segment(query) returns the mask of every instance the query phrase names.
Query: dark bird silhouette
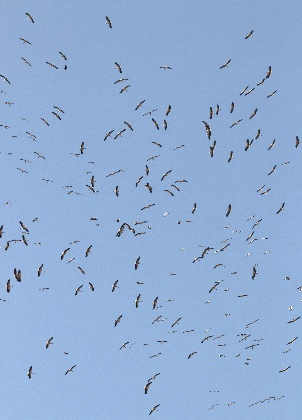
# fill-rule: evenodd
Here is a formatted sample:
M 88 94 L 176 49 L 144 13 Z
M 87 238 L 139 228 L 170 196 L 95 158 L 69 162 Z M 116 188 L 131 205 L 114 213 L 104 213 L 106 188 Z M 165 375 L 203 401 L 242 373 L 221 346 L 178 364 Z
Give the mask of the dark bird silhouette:
M 47 339 L 46 345 L 46 349 L 48 349 L 51 344 L 54 344 L 52 343 L 53 337 L 51 337 L 48 341 Z
M 115 321 L 114 327 L 116 327 L 121 320 L 122 316 L 121 314 Z
M 159 404 L 158 404 L 154 406 L 149 413 L 150 416 L 155 410 L 156 412 L 157 408 L 161 405 Z
M 224 67 L 228 67 L 228 66 L 231 61 L 231 59 L 228 60 L 228 61 L 223 64 L 220 68 L 221 69 L 226 68 Z
M 65 374 L 66 376 L 69 372 L 73 372 L 73 369 L 77 366 L 75 365 L 74 365 L 66 371 Z
M 122 69 L 120 65 L 116 62 L 115 61 L 115 65 L 119 72 L 122 73 Z
M 32 17 L 29 13 L 26 12 L 25 15 L 27 16 L 27 20 L 28 18 L 33 24 L 34 22 L 34 21 Z
M 106 16 L 106 24 L 110 27 L 108 28 L 112 28 L 112 24 L 110 18 L 109 20 L 108 16 Z
M 285 203 L 282 203 L 281 208 L 280 206 L 279 210 L 275 213 L 278 214 L 282 211 L 284 210 Z
M 246 39 L 250 38 L 250 36 L 251 38 L 254 31 L 252 29 L 251 32 L 246 35 L 245 38 Z

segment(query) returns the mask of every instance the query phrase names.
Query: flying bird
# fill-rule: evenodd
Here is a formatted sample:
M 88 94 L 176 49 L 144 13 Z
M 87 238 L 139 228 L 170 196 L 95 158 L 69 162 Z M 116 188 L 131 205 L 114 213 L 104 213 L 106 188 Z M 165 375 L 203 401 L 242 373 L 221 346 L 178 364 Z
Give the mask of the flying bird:
M 43 266 L 43 265 L 42 263 L 41 265 L 38 269 L 38 276 L 39 278 L 42 272 Z
M 250 36 L 251 38 L 254 31 L 252 29 L 251 32 L 246 35 L 245 38 L 246 39 L 250 38 Z
M 29 41 L 25 39 L 20 37 L 20 40 L 23 41 L 23 44 L 27 43 L 27 44 L 31 45 L 31 41 L 30 43 Z
M 291 367 L 292 366 L 289 366 L 279 371 L 279 373 L 285 372 L 289 370 Z
M 277 165 L 274 165 L 274 166 L 268 174 L 269 175 L 270 175 L 274 172 L 275 172 Z
M 179 324 L 179 322 L 182 318 L 181 317 L 179 318 L 174 322 L 173 323 L 171 326 L 172 329 L 175 325 Z
M 51 67 L 57 69 L 59 68 L 55 65 L 49 62 L 46 62 L 46 64 L 47 64 Z
M 92 246 L 91 244 L 86 250 L 85 255 L 85 257 L 89 257 L 88 256 L 91 250 Z
M 152 120 L 152 121 L 154 125 L 157 129 L 158 130 L 159 130 L 159 126 L 157 122 L 153 117 Z
M 278 90 L 273 91 L 271 94 L 270 94 L 266 97 L 269 98 L 275 95 Z
M 140 256 L 136 259 L 135 264 L 135 269 L 136 271 L 140 263 Z
M 46 345 L 46 349 L 48 349 L 51 344 L 54 344 L 52 343 L 53 337 L 51 337 L 48 341 L 47 339 Z
M 110 27 L 108 28 L 112 28 L 112 24 L 110 18 L 109 20 L 108 16 L 106 16 L 106 24 Z
M 152 383 L 153 382 L 149 382 L 145 385 L 144 389 L 144 393 L 147 394 L 150 386 Z
M 231 128 L 235 126 L 240 123 L 243 119 L 239 119 L 239 120 L 233 123 L 230 127 Z
M 115 290 L 118 286 L 117 287 L 118 281 L 119 280 L 116 280 L 113 285 L 112 288 L 112 292 L 116 291 Z
M 272 72 L 272 69 L 270 65 L 269 67 L 265 77 L 267 79 L 271 76 Z
M 276 213 L 277 214 L 278 214 L 282 211 L 284 210 L 285 203 L 282 203 L 281 207 L 280 207 Z
M 160 66 L 160 68 L 165 70 L 168 69 L 173 69 L 169 66 L 168 66 L 164 65 L 166 66 Z
M 122 317 L 122 315 L 120 315 L 115 321 L 114 327 L 116 327 L 120 321 Z
M 228 66 L 231 61 L 231 59 L 230 59 L 219 68 L 222 69 L 226 67 L 228 67 Z
M 232 209 L 232 208 L 231 204 L 229 204 L 227 209 L 226 216 L 227 217 L 228 217 Z
M 91 290 L 92 291 L 96 290 L 95 289 L 94 285 L 90 282 L 89 283 L 89 287 Z
M 30 367 L 27 374 L 28 378 L 31 379 L 33 373 L 32 370 L 32 366 L 30 366 Z
M 66 376 L 69 372 L 73 372 L 73 369 L 77 366 L 75 365 L 73 366 L 66 371 L 65 374 Z
M 61 259 L 62 261 L 68 251 L 71 249 L 69 248 L 68 248 L 64 250 L 61 255 Z
M 32 17 L 29 13 L 26 12 L 25 15 L 27 16 L 27 20 L 28 18 L 33 24 L 34 22 L 34 21 Z
M 81 292 L 81 290 L 83 286 L 83 285 L 80 286 L 75 289 L 75 296 L 78 295 L 79 292 Z
M 233 151 L 231 151 L 228 159 L 228 163 L 232 160 L 233 156 Z
M 136 106 L 135 110 L 138 110 L 142 105 L 145 101 L 144 99 L 143 101 L 142 101 Z
M 122 69 L 120 65 L 116 62 L 115 61 L 115 65 L 119 72 L 122 73 Z
M 63 59 L 67 61 L 67 59 L 66 55 L 59 51 L 59 53 Z
M 156 412 L 157 408 L 161 405 L 159 404 L 158 404 L 154 406 L 149 413 L 150 416 L 155 410 Z
M 300 137 L 296 136 L 295 147 L 297 148 L 299 146 L 300 142 L 299 138 Z

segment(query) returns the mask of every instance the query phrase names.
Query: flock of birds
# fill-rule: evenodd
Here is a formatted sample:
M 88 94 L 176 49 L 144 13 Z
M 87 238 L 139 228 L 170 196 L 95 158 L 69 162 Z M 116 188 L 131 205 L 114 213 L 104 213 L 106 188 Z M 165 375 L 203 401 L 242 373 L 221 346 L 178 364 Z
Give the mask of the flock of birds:
M 144 212 L 156 205 L 154 190 L 158 188 L 158 184 L 163 185 L 162 191 L 172 198 L 181 191 L 182 186 L 190 181 L 184 178 L 173 180 L 168 187 L 166 184 L 173 175 L 174 168 L 170 168 L 162 174 L 155 187 L 150 178 L 150 163 L 155 161 L 161 155 L 152 155 L 144 164 L 144 170 L 133 184 L 137 188 L 145 187 L 154 200 L 139 209 Z M 23 243 L 26 247 L 31 245 L 30 234 L 27 221 L 19 221 L 20 229 L 20 234 L 18 238 L 10 238 L 8 226 L 1 225 L 0 230 L 1 247 L 4 252 L 8 252 L 12 244 Z M 129 234 L 136 236 L 147 235 L 150 227 L 148 220 L 137 220 L 133 222 L 122 222 L 118 217 L 119 228 L 113 233 L 117 238 Z M 232 237 L 224 240 L 219 244 L 203 246 L 199 254 L 193 259 L 192 264 L 215 258 L 232 246 Z M 142 117 L 150 117 L 150 127 L 154 126 L 156 130 L 168 130 L 168 118 L 174 106 L 169 104 L 161 118 L 155 116 L 157 108 L 143 113 Z M 200 132 L 205 141 L 211 140 L 213 133 L 212 120 L 221 113 L 221 108 L 217 103 L 216 107 L 210 106 L 208 116 L 203 119 Z M 239 332 L 237 336 L 239 343 L 243 343 L 242 353 L 259 348 L 264 340 L 246 332 Z M 269 238 L 258 236 L 259 225 L 263 222 L 262 218 L 255 221 L 254 216 L 250 216 L 247 222 L 252 224 L 249 228 L 249 233 L 244 240 L 249 246 L 256 241 L 264 241 Z M 135 128 L 133 124 L 123 120 L 123 125 L 116 130 L 111 128 L 103 137 L 104 142 L 116 140 L 121 137 L 127 132 L 133 132 Z M 250 95 L 272 77 L 272 67 L 270 65 L 256 86 L 245 86 L 243 90 L 237 94 L 242 97 Z M 113 84 L 122 86 L 118 94 L 125 94 L 131 86 L 128 78 L 124 76 L 124 70 L 120 63 L 114 62 L 119 77 Z M 208 341 L 218 340 L 218 345 L 221 350 L 226 346 L 224 334 L 211 333 L 209 328 L 200 342 L 204 347 Z M 12 279 L 8 279 L 6 283 L 6 290 L 8 294 L 12 292 L 12 288 L 22 281 L 22 268 L 14 267 L 13 276 L 17 283 L 13 284 Z M 68 259 L 78 241 L 72 241 L 61 253 L 60 260 L 69 264 L 74 263 L 75 257 Z M 62 65 L 45 62 L 54 70 L 67 70 L 67 55 L 59 51 Z M 90 181 L 83 186 L 93 195 L 98 193 L 95 176 L 89 171 Z M 159 372 L 147 379 L 142 391 L 146 395 L 154 385 L 161 372 Z M 63 121 L 66 111 L 54 105 L 50 113 L 56 120 Z M 258 115 L 259 109 L 255 108 L 250 115 L 236 120 L 230 125 L 231 130 L 244 120 L 250 120 Z M 164 308 L 164 303 L 158 294 L 149 305 L 155 313 L 159 308 Z M 218 292 L 227 281 L 222 279 L 213 283 L 208 290 L 208 294 Z M 252 139 L 246 140 L 244 149 L 246 153 L 262 134 L 260 128 Z M 181 316 L 171 322 L 169 333 L 173 334 L 179 332 L 173 328 L 181 325 L 183 317 Z M 78 151 L 70 155 L 79 158 L 87 151 L 83 140 L 79 145 Z M 258 274 L 258 265 L 255 261 L 250 268 L 250 280 L 255 280 Z M 67 194 L 84 195 L 83 190 L 76 191 L 72 185 L 64 185 Z M 289 162 L 279 163 L 268 170 L 267 177 L 271 175 Z M 217 143 L 215 139 L 209 147 L 209 156 L 214 159 Z M 114 328 L 123 323 L 123 314 L 119 313 L 112 323 Z M 261 195 L 266 195 L 272 190 L 264 184 L 256 191 Z M 139 270 L 143 260 L 139 254 L 133 264 L 134 271 Z M 142 301 L 143 292 L 139 292 L 134 301 L 134 307 L 138 309 Z M 285 396 L 265 398 L 250 405 L 279 400 Z M 229 218 L 233 210 L 232 204 L 228 202 L 225 206 L 225 217 Z M 146 100 L 138 101 L 133 110 L 135 112 L 143 110 Z M 276 216 L 286 210 L 285 202 L 281 202 L 275 210 Z M 9 88 L 13 83 L 8 75 L 0 75 L 0 77 Z M 233 60 L 229 59 L 219 67 L 223 72 L 232 65 Z M 83 254 L 85 260 L 93 251 L 93 243 L 86 248 Z M 152 325 L 166 321 L 162 314 L 153 318 Z M 158 402 L 150 408 L 149 416 L 159 410 L 161 404 Z M 123 350 L 133 347 L 133 343 L 127 341 L 117 348 Z M 45 346 L 47 350 L 54 344 L 55 339 L 52 335 L 46 342 Z M 192 349 L 186 359 L 197 357 L 199 349 Z M 44 262 L 37 267 L 37 277 L 43 276 Z M 78 296 L 83 291 L 84 283 L 75 288 L 74 295 Z M 125 172 L 122 168 L 108 174 L 107 177 L 112 177 Z M 113 24 L 110 18 L 106 15 L 105 20 L 109 30 L 113 30 Z M 41 116 L 40 120 L 49 128 L 51 124 L 48 117 Z M 215 261 L 213 270 L 226 268 L 221 262 Z M 119 280 L 114 280 L 111 291 L 116 293 L 119 286 Z M 33 142 L 37 142 L 37 136 L 28 130 L 27 135 Z M 243 326 L 245 331 L 260 320 L 256 319 Z M 290 369 L 291 365 L 280 367 L 279 373 L 284 374 Z M 234 151 L 230 150 L 227 159 L 228 164 L 232 161 L 235 155 Z M 232 100 L 229 110 L 230 115 L 235 113 L 236 105 Z M 293 147 L 298 148 L 300 141 L 298 135 L 292 141 Z M 30 366 L 27 373 L 29 380 L 34 376 L 33 366 Z M 35 150 L 36 159 L 46 160 L 45 156 Z M 120 195 L 120 188 L 117 184 L 113 192 L 118 199 Z M 301 316 L 294 316 L 287 324 L 297 323 Z M 192 218 L 197 210 L 197 203 L 193 202 L 191 213 Z M 159 68 L 165 71 L 173 71 L 172 66 L 164 65 Z M 34 18 L 28 13 L 24 13 L 31 24 L 35 23 Z M 74 371 L 77 365 L 75 364 L 66 370 L 65 375 Z M 272 97 L 279 91 L 275 89 L 266 96 L 267 100 Z M 93 282 L 88 282 L 88 286 L 92 293 L 96 290 Z M 158 141 L 152 141 L 153 145 L 159 149 L 164 146 Z M 20 57 L 26 66 L 33 66 L 25 57 Z M 181 333 L 186 334 L 194 333 L 196 329 L 186 329 Z M 17 169 L 23 174 L 29 174 L 28 170 L 23 167 Z M 77 268 L 81 274 L 85 275 L 85 269 L 78 264 Z M 245 36 L 245 40 L 249 40 L 253 35 L 253 29 Z M 286 345 L 291 346 L 299 337 L 295 336 Z M 252 362 L 250 357 L 245 357 L 244 362 L 246 366 Z M 21 37 L 21 41 L 27 45 L 31 45 L 31 41 Z M 27 168 L 31 162 L 26 159 L 20 159 Z M 150 356 L 150 359 L 161 356 L 162 351 Z M 248 294 L 242 293 L 237 296 L 242 299 L 247 298 Z M 144 281 L 136 281 L 137 285 L 143 289 Z M 168 340 L 157 340 L 162 347 Z M 7 130 L 11 127 L 4 123 L 0 126 Z M 274 139 L 267 150 L 271 150 L 275 145 Z M 91 217 L 90 221 L 98 223 L 97 217 Z M 179 145 L 173 151 L 181 149 L 186 145 Z M 241 231 L 232 230 L 233 235 L 240 234 Z M 13 106 L 14 102 L 6 101 L 6 105 Z M 42 287 L 40 291 L 48 291 L 49 287 Z M 48 183 L 53 182 L 48 179 L 42 179 Z M 237 272 L 231 272 L 232 276 L 236 276 Z M 165 212 L 164 217 L 168 216 L 170 212 Z M 230 291 L 226 284 L 225 292 Z M 0 91 L 4 95 L 10 92 Z M 38 222 L 38 217 L 31 221 Z M 302 285 L 297 291 L 302 292 Z M 226 357 L 222 352 L 219 357 Z M 239 358 L 241 353 L 233 356 Z M 215 408 L 216 403 L 208 409 Z M 184 223 L 180 219 L 177 224 Z M 172 298 L 165 302 L 173 302 Z M 228 406 L 235 404 L 233 400 Z M 210 304 L 209 299 L 204 304 Z M 191 219 L 184 222 L 190 223 Z M 169 275 L 175 276 L 176 272 Z M 92 166 L 95 162 L 89 162 Z M 287 348 L 284 353 L 291 349 Z M 271 252 L 267 250 L 264 254 Z M 289 310 L 293 310 L 292 305 Z M 226 313 L 226 317 L 231 315 Z

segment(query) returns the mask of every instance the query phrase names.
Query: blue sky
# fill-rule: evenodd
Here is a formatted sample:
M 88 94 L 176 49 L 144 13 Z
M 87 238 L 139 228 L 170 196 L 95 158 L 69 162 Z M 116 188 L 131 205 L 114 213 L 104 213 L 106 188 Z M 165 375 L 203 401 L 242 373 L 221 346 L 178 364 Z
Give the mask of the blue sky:
M 159 404 L 151 419 L 254 419 L 301 418 L 300 385 L 301 373 L 300 321 L 287 323 L 301 315 L 300 270 L 301 192 L 301 145 L 295 147 L 296 135 L 301 139 L 301 57 L 298 50 L 302 12 L 299 0 L 280 4 L 273 2 L 214 1 L 92 2 L 40 2 L 28 1 L 2 5 L 0 32 L 1 74 L 11 82 L 1 80 L 0 106 L 1 220 L 3 234 L 0 243 L 2 289 L 1 296 L 1 343 L 3 387 L 1 417 L 5 419 L 144 419 Z M 122 224 L 127 222 L 137 235 L 126 228 L 120 237 L 115 236 Z M 149 378 L 158 373 L 147 393 L 143 392 Z M 256 86 L 266 75 L 270 65 L 273 73 L 262 85 Z M 21 283 L 14 278 L 14 268 L 23 272 Z M 256 89 L 246 96 L 239 93 L 247 86 Z M 203 120 L 212 128 L 209 141 Z M 200 259 L 192 263 L 207 247 L 212 248 Z M 44 345 L 51 336 L 54 342 L 47 350 Z M 29 381 L 27 373 L 31 365 L 34 373 Z M 213 158 L 208 152 L 216 140 Z M 95 179 L 94 193 L 90 188 L 92 175 Z M 112 293 L 112 284 L 118 279 L 118 288 Z M 254 142 L 245 152 L 246 139 Z M 135 271 L 134 262 L 140 257 L 140 265 Z M 121 322 L 114 328 L 114 322 L 122 314 Z M 152 309 L 154 298 L 158 297 L 157 308 Z M 20 220 L 28 228 L 29 234 L 20 226 Z M 215 111 L 212 120 L 209 115 L 210 106 Z M 7 279 L 13 287 L 6 293 Z M 91 252 L 85 258 L 85 251 L 92 244 Z M 219 68 L 231 58 L 228 68 Z M 44 264 L 39 278 L 36 270 Z M 275 214 L 284 202 L 284 211 Z M 226 217 L 229 203 L 233 211 Z M 81 291 L 75 296 L 75 289 L 82 285 Z M 252 280 L 253 266 L 258 274 Z M 121 77 L 129 80 L 114 84 Z M 62 261 L 61 253 L 70 248 Z M 138 294 L 142 301 L 135 307 Z M 253 29 L 253 37 L 244 38 Z M 108 15 L 112 28 L 105 23 Z M 113 129 L 112 137 L 103 138 Z M 76 364 L 73 372 L 64 373 Z M 219 285 L 209 294 L 216 281 Z M 217 103 L 221 109 L 215 116 Z M 120 74 L 115 63 L 123 68 Z M 120 137 L 114 136 L 126 128 Z

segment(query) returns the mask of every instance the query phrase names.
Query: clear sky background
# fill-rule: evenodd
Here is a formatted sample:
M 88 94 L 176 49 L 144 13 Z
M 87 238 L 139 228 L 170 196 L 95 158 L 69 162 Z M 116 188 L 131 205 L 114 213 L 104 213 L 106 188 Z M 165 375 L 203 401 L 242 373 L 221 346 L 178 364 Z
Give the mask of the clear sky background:
M 288 323 L 301 315 L 301 195 L 301 144 L 295 148 L 296 135 L 301 139 L 301 2 L 248 1 L 82 1 L 46 2 L 28 1 L 3 2 L 1 9 L 0 42 L 1 56 L 0 73 L 10 81 L 1 80 L 0 109 L 0 163 L 1 171 L 0 210 L 3 233 L 0 243 L 1 277 L 1 352 L 2 366 L 1 419 L 145 419 L 154 406 L 160 405 L 151 418 L 164 419 L 301 419 L 301 319 Z M 123 223 L 128 223 L 138 236 L 126 227 L 120 237 L 115 236 Z M 143 392 L 149 378 L 158 373 L 147 393 Z M 270 65 L 273 73 L 262 85 L 256 86 L 266 75 Z M 21 283 L 14 278 L 14 267 L 22 272 Z M 239 93 L 247 86 L 256 89 L 246 96 Z M 209 124 L 212 135 L 209 141 L 203 121 Z M 95 179 L 94 193 L 89 187 L 92 174 Z M 245 152 L 246 139 L 255 140 Z M 207 247 L 213 248 L 193 264 Z M 27 374 L 30 365 L 34 373 L 29 381 Z M 216 140 L 213 158 L 208 152 Z M 135 301 L 140 293 L 142 299 L 136 309 Z M 20 227 L 20 220 L 28 228 L 29 234 Z M 118 287 L 112 293 L 112 284 L 118 279 Z M 140 265 L 135 271 L 134 264 L 140 255 Z M 50 336 L 54 344 L 44 348 Z M 6 293 L 7 279 L 13 287 Z M 231 58 L 228 68 L 219 68 Z M 158 297 L 157 307 L 152 309 L 154 298 Z M 34 24 L 24 15 L 30 12 Z M 214 111 L 212 120 L 209 115 L 210 105 Z M 275 214 L 284 202 L 284 211 Z M 84 251 L 93 245 L 87 258 Z M 229 203 L 233 211 L 226 217 Z M 70 247 L 63 260 L 59 256 Z M 75 296 L 75 289 L 82 285 L 81 291 Z M 252 280 L 253 266 L 258 274 Z M 120 75 L 115 61 L 123 68 Z M 121 77 L 129 80 L 114 84 Z M 216 104 L 222 109 L 215 116 Z M 41 276 L 36 272 L 43 263 Z M 244 38 L 253 29 L 253 37 Z M 257 115 L 248 119 L 257 107 Z M 121 137 L 113 137 L 125 128 Z M 105 23 L 108 15 L 112 28 Z M 120 314 L 121 322 L 113 327 Z M 74 372 L 64 373 L 75 365 Z M 216 281 L 219 285 L 209 294 Z M 103 138 L 113 129 L 111 137 Z M 123 122 L 131 124 L 133 132 Z

